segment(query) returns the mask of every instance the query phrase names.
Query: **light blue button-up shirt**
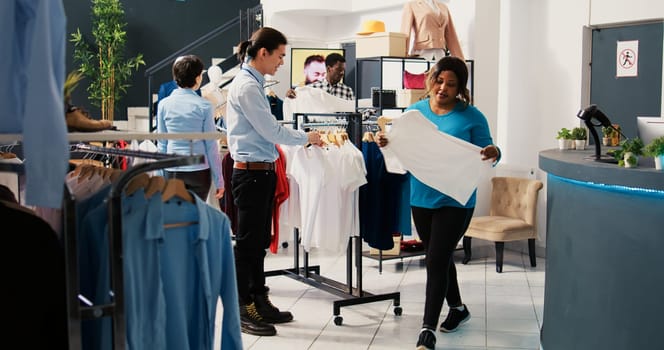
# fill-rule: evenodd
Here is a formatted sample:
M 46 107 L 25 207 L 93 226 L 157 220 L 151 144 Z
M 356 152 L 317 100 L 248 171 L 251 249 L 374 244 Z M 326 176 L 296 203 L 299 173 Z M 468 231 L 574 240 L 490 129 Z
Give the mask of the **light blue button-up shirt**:
M 275 144 L 294 145 L 305 145 L 308 139 L 305 131 L 295 130 L 282 126 L 271 113 L 271 109 L 263 89 L 264 81 L 263 75 L 247 64 L 243 64 L 241 69 L 230 86 L 227 98 L 227 115 L 225 120 L 228 132 L 227 136 L 229 150 L 234 161 L 249 162 L 273 162 L 279 157 Z
M 213 107 L 208 101 L 200 96 L 192 89 L 178 88 L 160 102 L 158 106 L 157 117 L 157 132 L 162 133 L 187 133 L 216 132 L 214 121 Z M 168 169 L 178 171 L 195 171 L 210 168 L 215 185 L 218 190 L 224 188 L 223 178 L 221 170 L 221 160 L 217 139 L 197 140 L 181 139 L 183 140 L 158 140 L 158 151 L 164 153 L 172 153 L 184 155 L 201 154 L 205 156 L 206 163 L 178 167 Z
M 0 74 L 6 83 L 0 85 L 0 133 L 22 134 L 26 177 L 26 204 L 60 209 L 63 198 L 64 181 L 68 166 L 69 153 L 65 117 L 63 91 L 65 76 L 65 58 L 66 18 L 61 0 L 1 0 L 0 5 L 0 66 Z

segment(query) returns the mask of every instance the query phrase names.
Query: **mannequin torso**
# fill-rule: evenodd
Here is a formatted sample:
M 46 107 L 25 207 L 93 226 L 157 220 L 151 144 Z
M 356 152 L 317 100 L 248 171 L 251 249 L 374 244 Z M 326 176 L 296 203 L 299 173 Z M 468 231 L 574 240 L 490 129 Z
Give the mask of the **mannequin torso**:
M 451 55 L 465 60 L 448 7 L 444 4 L 435 0 L 413 0 L 407 2 L 403 7 L 401 27 L 401 32 L 408 34 L 407 45 L 407 53 L 412 54 L 425 54 L 439 60 L 444 55 L 445 50 L 449 50 Z

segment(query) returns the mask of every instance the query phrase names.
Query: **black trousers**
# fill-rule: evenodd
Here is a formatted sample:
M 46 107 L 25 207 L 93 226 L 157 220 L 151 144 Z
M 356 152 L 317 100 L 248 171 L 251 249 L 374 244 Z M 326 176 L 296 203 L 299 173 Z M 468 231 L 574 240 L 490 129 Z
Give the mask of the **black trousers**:
M 271 240 L 271 223 L 276 187 L 276 173 L 271 170 L 247 170 L 233 169 L 233 174 L 231 180 L 232 193 L 237 211 L 237 226 L 235 252 L 235 259 L 239 299 L 241 304 L 252 303 L 251 294 L 262 294 L 268 292 L 265 282 L 264 259 Z
M 423 327 L 432 329 L 436 329 L 445 298 L 449 306 L 453 307 L 462 305 L 456 270 L 453 258 L 453 254 L 458 242 L 466 231 L 475 208 L 444 207 L 435 209 L 430 209 L 418 207 L 412 207 L 413 220 L 418 234 L 423 243 L 425 249 L 426 275 L 425 309 L 423 319 Z
M 183 180 L 187 189 L 192 191 L 200 198 L 204 201 L 206 201 L 210 190 L 212 178 L 210 168 L 196 171 L 164 171 L 164 178 L 169 179 L 174 178 Z

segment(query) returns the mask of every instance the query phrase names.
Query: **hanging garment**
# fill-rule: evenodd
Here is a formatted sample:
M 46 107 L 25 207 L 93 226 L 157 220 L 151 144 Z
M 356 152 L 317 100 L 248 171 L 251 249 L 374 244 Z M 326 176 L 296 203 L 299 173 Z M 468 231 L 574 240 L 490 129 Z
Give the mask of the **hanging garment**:
M 3 227 L 3 243 L 6 248 L 1 261 L 3 281 L 3 296 L 1 304 L 4 316 L 8 320 L 5 324 L 3 341 L 20 345 L 21 349 L 51 349 L 64 350 L 68 349 L 67 314 L 65 275 L 65 255 L 62 246 L 55 233 L 48 224 L 27 208 L 12 201 L 0 200 L 0 222 L 11 223 L 14 228 L 19 228 L 12 232 L 7 224 Z
M 232 186 L 231 181 L 234 164 L 234 161 L 231 156 L 230 151 L 224 155 L 222 162 L 222 177 L 223 175 L 225 189 L 223 198 L 220 202 L 220 208 L 229 218 L 231 225 L 232 232 L 237 232 L 238 227 L 237 226 L 238 217 L 233 195 L 231 190 Z
M 363 156 L 367 170 L 368 183 L 360 188 L 360 229 L 362 238 L 370 247 L 382 250 L 392 249 L 394 245 L 393 233 L 411 234 L 411 223 L 409 197 L 409 175 L 389 173 L 385 167 L 383 156 L 376 142 L 363 142 Z
M 343 253 L 347 247 L 351 235 L 357 235 L 359 231 L 359 222 L 357 210 L 358 188 L 366 182 L 366 172 L 363 166 L 361 154 L 352 143 L 346 142 L 343 146 L 355 148 L 355 150 L 343 150 L 335 145 L 329 145 L 325 148 L 319 147 L 298 147 L 292 155 L 292 159 L 288 159 L 289 165 L 287 171 L 297 183 L 299 208 L 293 209 L 300 212 L 300 229 L 301 243 L 305 251 L 310 251 L 313 247 L 334 253 Z
M 278 97 L 275 95 L 267 95 L 268 102 L 269 102 L 272 115 L 274 115 L 277 120 L 282 120 L 284 119 L 283 114 L 283 100 Z
M 39 0 L 35 1 L 11 0 L 2 0 L 0 4 L 0 35 L 2 39 L 0 43 L 0 75 L 6 79 L 6 83 L 0 86 L 0 105 L 4 107 L 0 113 L 0 133 L 22 134 L 23 158 L 30 161 L 25 164 L 26 185 L 25 203 L 31 206 L 35 205 L 59 209 L 62 205 L 64 177 L 67 171 L 69 151 L 64 113 L 65 109 L 63 91 L 65 71 L 66 18 L 62 1 Z
M 149 199 L 145 199 L 145 190 L 139 187 L 134 193 L 122 197 L 122 221 L 126 315 L 127 327 L 127 343 L 146 349 L 212 349 L 218 298 L 223 302 L 223 323 L 221 340 L 225 348 L 242 349 L 239 317 L 239 308 L 229 220 L 223 213 L 211 207 L 194 195 L 195 203 L 187 202 L 175 196 L 164 203 L 159 194 L 153 194 Z M 79 226 L 80 241 L 81 293 L 95 304 L 109 303 L 111 299 L 108 234 L 108 206 L 98 193 L 77 206 L 77 212 L 88 209 Z M 82 337 L 85 349 L 110 349 L 112 330 L 109 317 L 82 323 Z M 91 204 L 97 200 L 97 207 Z
M 270 251 L 273 253 L 277 253 L 279 244 L 280 228 L 280 210 L 281 206 L 289 196 L 288 179 L 286 173 L 286 160 L 284 152 L 279 145 L 276 145 L 279 155 L 279 156 L 275 162 L 276 182 L 274 205 L 272 217 L 272 233 L 270 247 Z
M 297 97 L 284 99 L 283 110 L 284 120 L 293 121 L 293 113 L 326 113 L 349 112 L 355 112 L 355 101 L 343 99 L 328 93 L 321 89 L 305 86 L 296 88 Z

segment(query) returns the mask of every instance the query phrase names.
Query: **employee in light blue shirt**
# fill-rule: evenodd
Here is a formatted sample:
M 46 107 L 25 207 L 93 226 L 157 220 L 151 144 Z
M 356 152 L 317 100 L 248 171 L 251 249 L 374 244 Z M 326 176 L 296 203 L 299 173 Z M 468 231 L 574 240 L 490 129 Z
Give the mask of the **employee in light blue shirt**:
M 235 258 L 242 332 L 262 336 L 272 336 L 277 334 L 273 324 L 292 321 L 293 317 L 290 312 L 280 310 L 270 302 L 265 284 L 264 259 L 271 240 L 271 222 L 276 186 L 275 160 L 279 157 L 276 144 L 291 145 L 320 144 L 321 140 L 318 132 L 305 132 L 281 126 L 271 112 L 270 106 L 264 92 L 265 74 L 274 75 L 283 62 L 287 40 L 283 34 L 273 28 L 263 27 L 254 33 L 249 41 L 238 44 L 238 56 L 243 63 L 240 71 L 233 80 L 228 92 L 226 121 L 227 125 L 229 150 L 234 163 L 232 178 L 232 192 L 237 209 L 238 225 L 236 236 Z
M 157 132 L 162 133 L 193 133 L 216 132 L 214 117 L 214 109 L 210 103 L 195 92 L 200 88 L 204 66 L 202 61 L 196 55 L 187 55 L 176 58 L 172 69 L 174 79 L 179 87 L 159 103 L 157 113 Z M 187 188 L 194 192 L 201 199 L 206 200 L 213 180 L 217 190 L 215 196 L 218 200 L 223 196 L 224 184 L 221 169 L 221 160 L 217 139 L 192 140 L 186 139 L 177 139 L 175 140 L 158 140 L 158 151 L 166 153 L 188 155 L 194 154 L 205 155 L 205 163 L 165 169 L 165 178 L 177 178 L 183 180 Z

